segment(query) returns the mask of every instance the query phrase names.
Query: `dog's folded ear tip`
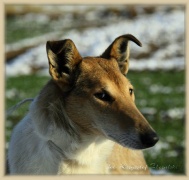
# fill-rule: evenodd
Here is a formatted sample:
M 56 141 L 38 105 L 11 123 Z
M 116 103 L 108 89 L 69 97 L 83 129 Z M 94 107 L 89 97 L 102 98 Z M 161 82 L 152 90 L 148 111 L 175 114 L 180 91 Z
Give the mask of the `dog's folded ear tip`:
M 142 43 L 134 36 L 131 34 L 125 34 L 117 38 L 119 39 L 120 38 L 124 38 L 131 41 L 135 43 L 139 46 L 142 47 Z
M 142 47 L 142 43 L 140 42 L 139 46 Z

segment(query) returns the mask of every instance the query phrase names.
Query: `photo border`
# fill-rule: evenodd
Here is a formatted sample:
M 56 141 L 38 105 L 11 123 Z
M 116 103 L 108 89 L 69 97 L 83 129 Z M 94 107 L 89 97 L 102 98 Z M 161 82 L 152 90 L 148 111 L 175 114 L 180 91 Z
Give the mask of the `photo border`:
M 1 149 L 0 154 L 0 179 L 20 179 L 18 180 L 27 179 L 38 179 L 44 178 L 48 180 L 53 179 L 75 179 L 75 178 L 84 180 L 89 178 L 95 180 L 98 178 L 102 179 L 107 178 L 111 180 L 116 179 L 122 179 L 126 178 L 137 179 L 141 178 L 146 180 L 153 178 L 169 178 L 169 176 L 174 179 L 183 179 L 187 178 L 188 174 L 188 163 L 189 157 L 187 152 L 188 150 L 188 145 L 189 135 L 187 131 L 189 117 L 187 113 L 189 109 L 188 108 L 189 97 L 188 96 L 189 82 L 188 84 L 189 70 L 188 72 L 189 64 L 187 61 L 189 56 L 189 49 L 188 47 L 189 37 L 188 33 L 189 29 L 189 1 L 187 0 L 141 0 L 106 0 L 102 1 L 98 0 L 57 0 L 31 0 L 33 1 L 25 0 L 0 0 L 0 22 L 1 26 L 0 33 L 0 47 L 1 51 L 0 56 L 1 61 L 0 62 L 0 73 L 1 71 L 0 81 L 1 85 L 0 92 L 2 103 L 0 103 L 0 113 L 1 117 L 0 126 L 1 127 L 0 144 Z M 13 176 L 5 175 L 5 116 L 5 104 L 4 100 L 5 96 L 5 84 L 6 80 L 5 73 L 5 25 L 5 5 L 12 4 L 38 4 L 42 5 L 49 4 L 67 4 L 71 5 L 76 4 L 74 5 L 91 4 L 97 5 L 101 4 L 105 5 L 106 4 L 123 4 L 121 3 L 128 4 L 138 4 L 143 5 L 141 4 L 158 5 L 170 5 L 168 4 L 175 5 L 184 5 L 186 9 L 185 10 L 185 61 L 186 67 L 185 72 L 185 89 L 186 111 L 185 109 L 186 117 L 186 147 L 185 151 L 186 155 L 186 175 L 163 175 L 160 176 L 156 175 L 152 176 L 142 175 L 86 175 L 75 175 L 55 176 Z

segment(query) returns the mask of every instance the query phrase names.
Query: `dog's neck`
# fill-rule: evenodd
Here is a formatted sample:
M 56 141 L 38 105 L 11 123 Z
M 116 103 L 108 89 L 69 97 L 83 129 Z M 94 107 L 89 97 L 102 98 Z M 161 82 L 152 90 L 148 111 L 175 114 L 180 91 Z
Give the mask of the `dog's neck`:
M 32 117 L 37 135 L 48 144 L 50 148 L 54 149 L 56 151 L 61 155 L 64 160 L 75 161 L 80 164 L 91 164 L 92 161 L 100 160 L 99 157 L 103 160 L 110 153 L 113 146 L 113 142 L 108 140 L 103 136 L 80 134 L 78 128 L 67 115 L 66 111 L 62 102 L 60 98 L 51 97 L 52 91 L 54 91 L 53 86 L 51 86 L 52 89 L 49 88 L 47 92 L 42 90 L 39 96 L 33 101 L 31 105 L 30 110 L 33 114 L 34 117 Z
M 70 174 L 71 172 L 76 174 L 80 173 L 81 174 L 90 173 L 97 174 L 101 173 L 105 174 L 109 172 L 109 167 L 107 163 L 107 159 L 112 151 L 112 150 L 114 143 L 111 141 L 98 138 L 96 138 L 97 139 L 90 142 L 88 139 L 86 142 L 84 140 L 80 145 L 79 143 L 79 147 L 70 157 L 70 159 L 63 162 L 60 169 L 59 174 Z
M 106 172 L 102 167 L 96 167 L 97 164 L 101 165 L 105 163 L 107 159 L 111 152 L 114 142 L 106 139 L 105 137 L 93 135 L 79 135 L 73 131 L 69 133 L 63 128 L 54 128 L 53 122 L 50 127 L 49 124 L 45 129 L 44 125 L 48 125 L 44 122 L 37 122 L 39 123 L 34 122 L 34 123 L 38 129 L 38 135 L 45 141 L 46 141 L 50 149 L 52 149 L 58 154 L 59 154 L 63 161 L 62 162 L 59 171 L 60 174 L 68 174 L 73 171 L 77 173 L 78 170 L 81 166 L 84 167 L 85 171 L 100 173 L 102 169 Z M 49 118 L 42 113 L 42 111 L 39 115 L 36 111 L 36 115 L 43 117 L 40 121 L 45 121 Z M 108 165 L 104 165 L 107 169 L 108 169 Z M 74 125 L 69 125 L 71 126 L 75 129 Z M 39 110 L 37 107 L 35 111 Z M 68 118 L 66 114 L 64 115 Z M 36 117 L 35 119 L 40 119 Z

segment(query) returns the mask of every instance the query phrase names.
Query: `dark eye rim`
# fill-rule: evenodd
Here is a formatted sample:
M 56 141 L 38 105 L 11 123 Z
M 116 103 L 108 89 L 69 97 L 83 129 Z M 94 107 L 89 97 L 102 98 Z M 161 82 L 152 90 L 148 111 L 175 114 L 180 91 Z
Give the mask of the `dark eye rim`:
M 129 88 L 129 92 L 131 96 L 134 92 L 134 89 L 133 88 Z
M 98 92 L 94 94 L 95 98 L 96 98 L 102 101 L 107 102 L 112 102 L 114 100 L 108 92 L 104 91 L 100 92 Z

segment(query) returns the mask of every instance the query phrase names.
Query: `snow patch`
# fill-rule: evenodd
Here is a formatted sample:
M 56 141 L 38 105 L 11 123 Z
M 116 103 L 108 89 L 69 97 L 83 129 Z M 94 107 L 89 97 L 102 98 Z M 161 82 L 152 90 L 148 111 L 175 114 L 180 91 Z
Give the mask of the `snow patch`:
M 76 29 L 71 30 L 67 33 L 63 35 L 58 35 L 59 39 L 64 39 L 69 38 L 73 40 L 82 56 L 96 56 L 102 54 L 103 52 L 115 38 L 121 35 L 125 34 L 130 33 L 137 37 L 143 44 L 142 48 L 131 42 L 131 50 L 130 69 L 138 71 L 147 70 L 185 70 L 184 45 L 184 35 L 185 31 L 184 26 L 185 22 L 184 11 L 175 9 L 171 13 L 167 13 L 160 11 L 155 12 L 149 16 L 144 14 L 138 16 L 134 19 L 130 20 L 129 19 L 121 20 L 116 23 L 112 23 L 103 27 L 94 27 L 88 28 L 83 31 L 79 31 Z M 48 62 L 46 54 L 45 42 L 43 46 L 40 45 L 35 48 L 31 49 L 22 55 L 16 58 L 10 63 L 6 63 L 6 76 L 13 76 L 23 74 L 28 74 L 32 73 L 34 67 L 44 74 L 45 70 L 48 75 Z M 47 35 L 42 38 L 44 43 L 44 40 L 54 40 L 53 38 L 58 36 Z M 139 56 L 143 53 L 148 54 L 148 57 L 138 59 L 137 56 Z M 19 43 L 14 46 L 6 46 L 7 51 L 10 48 L 15 48 L 19 46 Z M 80 6 L 80 10 L 85 10 L 85 7 Z M 32 39 L 32 41 L 37 41 L 41 38 L 35 38 L 37 39 Z M 88 18 L 94 18 L 91 10 L 91 17 Z M 70 11 L 75 8 L 70 6 Z M 31 44 L 36 44 L 33 42 L 27 41 Z M 152 49 L 152 45 L 156 47 L 155 49 Z M 64 22 L 62 19 L 62 23 Z

